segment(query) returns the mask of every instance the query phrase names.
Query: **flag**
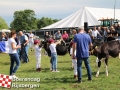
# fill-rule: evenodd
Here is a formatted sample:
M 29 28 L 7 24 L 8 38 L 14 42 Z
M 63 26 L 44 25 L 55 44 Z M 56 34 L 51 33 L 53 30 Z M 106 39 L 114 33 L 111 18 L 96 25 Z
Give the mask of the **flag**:
M 9 48 L 8 41 L 0 41 L 0 52 L 7 53 L 9 53 Z
M 1 74 L 0 75 L 0 86 L 3 87 L 10 88 L 11 87 L 12 77 L 12 76 Z

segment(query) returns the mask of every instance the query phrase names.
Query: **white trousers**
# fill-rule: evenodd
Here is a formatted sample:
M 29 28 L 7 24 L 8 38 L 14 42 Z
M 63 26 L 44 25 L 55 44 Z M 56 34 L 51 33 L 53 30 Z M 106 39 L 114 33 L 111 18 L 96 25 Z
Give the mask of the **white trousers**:
M 29 47 L 32 48 L 33 48 L 34 44 L 34 42 L 35 41 L 31 40 L 29 42 Z
M 74 75 L 77 75 L 77 60 L 76 59 L 72 59 L 72 62 L 74 66 Z
M 41 66 L 41 54 L 40 56 L 36 56 L 36 68 L 40 68 Z

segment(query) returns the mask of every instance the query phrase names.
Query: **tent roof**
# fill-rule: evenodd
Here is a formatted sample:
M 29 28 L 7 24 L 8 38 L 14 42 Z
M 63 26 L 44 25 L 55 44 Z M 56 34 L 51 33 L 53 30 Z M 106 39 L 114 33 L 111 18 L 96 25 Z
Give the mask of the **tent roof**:
M 83 8 L 74 13 L 67 17 L 53 24 L 43 28 L 41 29 L 47 29 L 58 28 L 62 28 L 75 27 L 84 26 L 84 22 L 88 22 L 88 26 L 91 26 L 100 25 L 100 22 L 98 20 L 103 18 L 105 19 L 109 18 L 108 19 L 114 18 L 114 9 L 102 8 L 97 8 L 87 7 L 83 7 Z M 120 9 L 115 9 L 115 18 L 120 20 Z

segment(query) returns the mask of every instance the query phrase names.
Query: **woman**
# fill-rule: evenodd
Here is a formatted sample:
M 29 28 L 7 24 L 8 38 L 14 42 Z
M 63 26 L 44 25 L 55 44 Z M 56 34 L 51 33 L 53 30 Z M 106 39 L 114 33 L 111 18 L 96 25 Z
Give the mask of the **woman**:
M 19 55 L 18 57 L 17 49 L 21 48 L 21 47 L 19 44 L 18 46 L 15 40 L 16 36 L 16 32 L 15 31 L 11 31 L 10 36 L 10 38 L 8 40 L 9 50 L 9 54 L 11 62 L 10 69 L 10 75 L 14 78 L 19 78 L 15 76 L 15 74 L 20 64 Z M 14 68 L 14 63 L 16 63 L 16 65 Z
M 7 41 L 8 40 L 7 36 L 5 32 L 2 32 L 2 34 L 0 40 L 1 41 Z

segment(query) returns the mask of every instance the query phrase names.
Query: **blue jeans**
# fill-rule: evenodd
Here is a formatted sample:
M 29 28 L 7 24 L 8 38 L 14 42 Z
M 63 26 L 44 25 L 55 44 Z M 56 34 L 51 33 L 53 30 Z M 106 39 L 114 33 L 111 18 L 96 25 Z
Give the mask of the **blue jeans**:
M 26 46 L 21 48 L 22 51 L 21 52 L 22 56 L 21 54 L 21 58 L 22 58 L 24 62 L 28 62 L 28 48 L 29 46 L 27 44 Z
M 11 62 L 10 69 L 10 75 L 14 74 L 17 70 L 20 64 L 20 60 L 18 54 L 19 53 L 15 53 L 13 54 L 9 54 Z M 14 63 L 16 63 L 16 66 L 14 68 Z
M 91 70 L 89 62 L 89 58 L 77 58 L 77 65 L 78 77 L 78 81 L 82 81 L 82 60 L 83 60 L 86 67 L 88 76 L 88 80 L 92 80 Z
M 56 70 L 57 68 L 57 53 L 51 53 L 51 60 L 52 66 L 52 70 Z

